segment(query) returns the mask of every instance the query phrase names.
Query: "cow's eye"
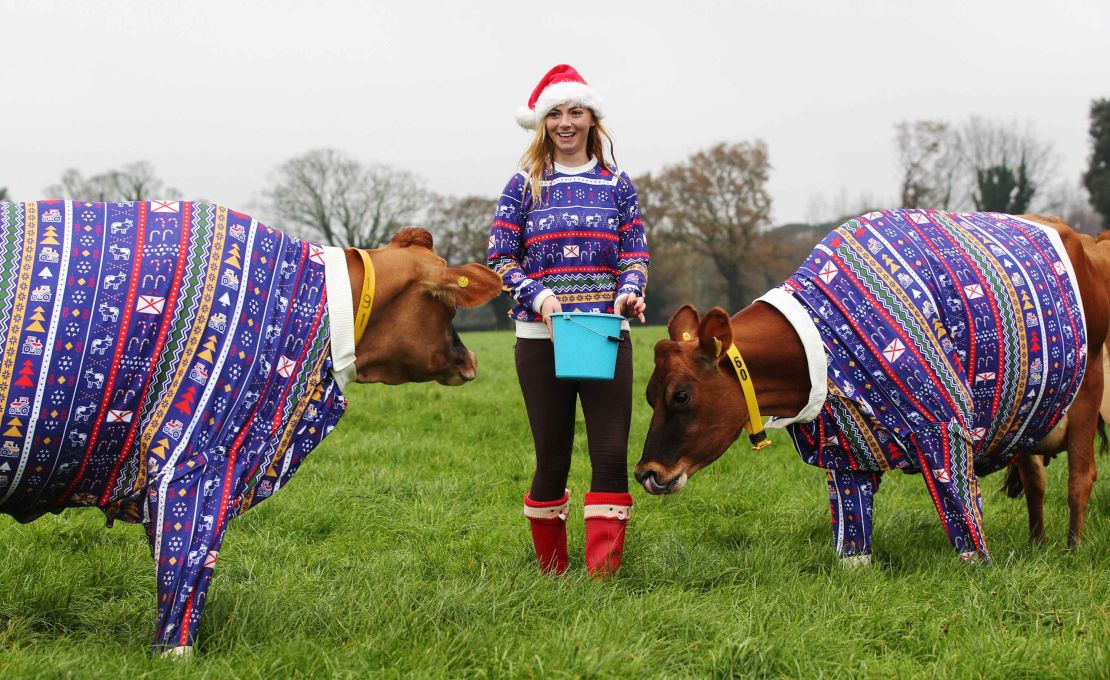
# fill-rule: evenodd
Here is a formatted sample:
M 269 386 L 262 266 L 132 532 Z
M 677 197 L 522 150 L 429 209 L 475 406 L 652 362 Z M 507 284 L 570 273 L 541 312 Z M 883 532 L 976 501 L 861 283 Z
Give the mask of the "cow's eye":
M 689 393 L 684 390 L 678 390 L 672 395 L 672 400 L 674 404 L 679 406 L 687 404 L 689 401 Z

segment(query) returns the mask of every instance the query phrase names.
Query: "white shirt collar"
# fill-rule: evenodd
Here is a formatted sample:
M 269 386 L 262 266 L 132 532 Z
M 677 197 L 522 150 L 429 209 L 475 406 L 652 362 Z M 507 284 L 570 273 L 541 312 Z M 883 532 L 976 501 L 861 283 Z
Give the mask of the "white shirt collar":
M 757 299 L 771 305 L 784 315 L 799 337 L 806 355 L 808 371 L 811 384 L 807 403 L 799 413 L 792 417 L 772 417 L 766 424 L 766 428 L 782 428 L 797 422 L 810 422 L 818 416 L 827 398 L 827 359 L 822 338 L 810 314 L 795 298 L 780 287 L 776 287 Z
M 582 174 L 594 168 L 597 164 L 597 158 L 591 158 L 588 162 L 580 166 L 572 167 L 564 166 L 558 163 L 554 164 L 555 172 L 568 175 Z
M 323 245 L 325 270 L 325 283 L 328 292 L 327 301 L 330 325 L 330 339 L 332 358 L 332 370 L 338 387 L 342 391 L 348 381 L 354 379 L 357 375 L 355 360 L 354 314 L 345 255 L 341 248 Z

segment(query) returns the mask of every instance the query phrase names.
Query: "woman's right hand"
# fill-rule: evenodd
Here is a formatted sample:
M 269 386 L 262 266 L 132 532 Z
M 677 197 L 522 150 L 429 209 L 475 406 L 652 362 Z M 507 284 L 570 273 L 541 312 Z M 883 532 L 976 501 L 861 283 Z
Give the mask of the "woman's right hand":
M 552 335 L 552 327 L 551 316 L 562 311 L 561 305 L 555 295 L 551 295 L 542 302 L 540 311 L 543 321 L 546 325 L 550 336 Z

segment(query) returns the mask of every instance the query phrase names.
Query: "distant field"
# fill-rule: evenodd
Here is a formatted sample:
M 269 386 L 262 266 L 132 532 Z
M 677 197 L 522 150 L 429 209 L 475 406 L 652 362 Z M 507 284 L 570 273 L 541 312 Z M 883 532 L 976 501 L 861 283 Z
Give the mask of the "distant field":
M 986 532 L 998 564 L 992 567 L 961 565 L 952 553 L 918 476 L 888 475 L 876 501 L 876 568 L 842 571 L 832 550 L 823 472 L 802 464 L 783 434 L 757 455 L 743 441 L 673 498 L 653 498 L 634 488 L 635 506 L 623 568 L 616 579 L 596 583 L 583 575 L 581 500 L 589 473 L 581 418 L 572 475 L 571 572 L 565 579 L 538 576 L 520 503 L 532 471 L 532 450 L 507 333 L 470 333 L 463 338 L 480 356 L 480 378 L 471 386 L 356 386 L 350 389 L 350 410 L 334 433 L 278 495 L 231 523 L 206 607 L 196 658 L 182 663 L 148 656 L 155 618 L 154 572 L 140 527 L 123 525 L 106 531 L 99 511 L 71 512 L 23 526 L 0 516 L 0 677 L 223 678 L 459 676 L 480 677 L 918 677 L 1081 678 L 1110 676 L 1110 503 L 1105 480 L 1095 485 L 1084 544 L 1076 555 L 1062 551 L 1066 526 L 1066 461 L 1050 465 L 1049 547 L 1028 546 L 1024 501 L 1009 501 L 998 492 L 999 475 L 986 479 Z M 641 395 L 652 366 L 651 347 L 664 328 L 635 329 L 637 367 L 630 467 L 638 457 L 650 415 Z

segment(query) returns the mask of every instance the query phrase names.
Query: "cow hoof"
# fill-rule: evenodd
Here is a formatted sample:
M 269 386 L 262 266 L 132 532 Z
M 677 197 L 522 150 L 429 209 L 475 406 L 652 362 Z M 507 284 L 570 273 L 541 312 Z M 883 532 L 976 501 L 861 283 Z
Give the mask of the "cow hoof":
M 841 565 L 846 568 L 851 569 L 871 567 L 871 554 L 857 554 L 855 555 L 846 556 L 841 558 Z
M 179 646 L 165 650 L 162 654 L 163 657 L 186 658 L 190 658 L 193 653 L 193 646 Z

